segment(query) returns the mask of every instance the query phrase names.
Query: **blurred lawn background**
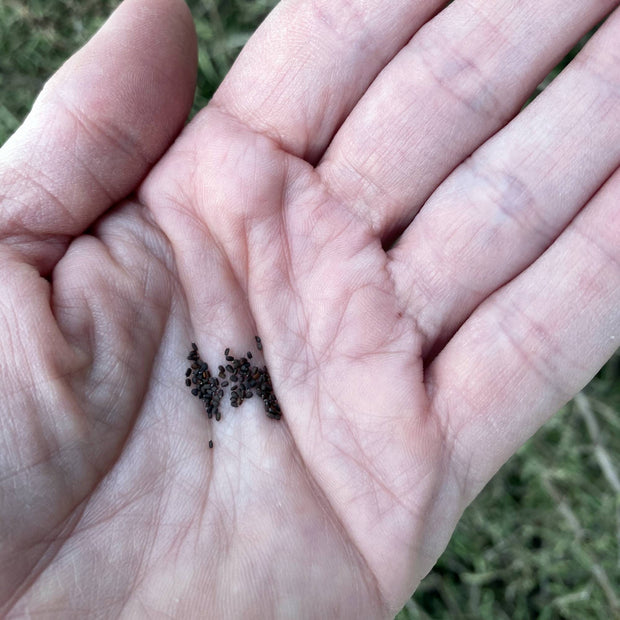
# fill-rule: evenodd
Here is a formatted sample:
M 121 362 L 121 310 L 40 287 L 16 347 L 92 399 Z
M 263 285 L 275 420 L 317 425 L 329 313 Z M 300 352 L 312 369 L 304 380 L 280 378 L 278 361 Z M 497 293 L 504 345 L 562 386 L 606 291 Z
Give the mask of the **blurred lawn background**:
M 397 619 L 571 619 L 620 619 L 620 355 L 616 355 L 578 397 L 561 411 L 508 462 L 465 513 L 445 553 Z M 71 54 L 91 36 L 117 4 L 119 0 L 0 0 L 0 145 L 17 128 L 45 80 Z M 194 112 L 205 105 L 249 36 L 277 1 L 273 0 L 189 0 L 199 38 L 199 73 Z M 539 87 L 539 92 L 578 51 L 587 36 Z

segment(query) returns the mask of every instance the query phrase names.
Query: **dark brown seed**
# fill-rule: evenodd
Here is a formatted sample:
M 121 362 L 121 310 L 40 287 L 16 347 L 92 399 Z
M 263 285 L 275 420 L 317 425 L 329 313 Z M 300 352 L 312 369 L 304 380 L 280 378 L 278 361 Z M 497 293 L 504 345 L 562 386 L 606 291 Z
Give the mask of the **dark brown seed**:
M 213 441 L 211 440 L 209 440 L 209 448 L 212 449 L 213 447 Z
M 215 411 L 215 417 L 216 421 L 220 421 L 221 419 L 221 414 L 219 410 L 219 409 Z
M 188 377 L 185 381 L 187 387 L 191 386 L 191 381 Z
M 227 387 L 229 384 L 229 382 L 227 381 L 223 381 L 221 384 L 222 387 Z
M 233 356 L 228 355 L 225 357 L 226 361 L 231 362 L 235 359 Z
M 230 348 L 227 347 L 224 352 L 225 356 L 228 356 L 230 352 Z
M 253 357 L 251 352 L 249 351 L 248 350 L 247 355 L 246 353 L 248 359 L 252 359 L 252 357 Z
M 191 368 L 187 368 L 185 375 L 188 378 L 191 373 L 192 369 Z

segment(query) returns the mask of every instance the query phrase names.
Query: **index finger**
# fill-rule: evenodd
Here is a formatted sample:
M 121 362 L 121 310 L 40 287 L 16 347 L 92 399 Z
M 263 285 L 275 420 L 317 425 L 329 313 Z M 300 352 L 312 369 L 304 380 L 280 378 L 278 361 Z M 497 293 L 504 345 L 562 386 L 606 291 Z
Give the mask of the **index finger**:
M 0 150 L 0 239 L 23 259 L 45 273 L 52 269 L 72 238 L 80 234 L 111 206 L 134 190 L 181 129 L 191 106 L 195 81 L 196 49 L 193 22 L 185 3 L 179 0 L 125 0 L 93 38 L 58 70 L 46 85 L 23 124 Z

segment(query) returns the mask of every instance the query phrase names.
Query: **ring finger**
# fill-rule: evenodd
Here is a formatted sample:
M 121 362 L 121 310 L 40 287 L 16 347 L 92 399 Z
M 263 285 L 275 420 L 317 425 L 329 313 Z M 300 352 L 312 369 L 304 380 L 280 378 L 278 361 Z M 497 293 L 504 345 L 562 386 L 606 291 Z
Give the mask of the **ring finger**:
M 488 2 L 476 0 L 470 2 L 454 2 L 418 32 L 377 78 L 337 133 L 317 170 L 333 194 L 350 204 L 385 242 L 389 242 L 407 226 L 427 198 L 455 167 L 515 115 L 534 88 L 577 40 L 619 2 L 607 0 L 603 2 L 554 0 L 543 2 L 539 0 Z
M 395 281 L 402 299 L 416 318 L 425 338 L 425 354 L 440 349 L 472 311 L 492 292 L 516 276 L 546 250 L 591 197 L 620 164 L 620 121 L 618 59 L 615 51 L 620 29 L 620 11 L 616 11 L 572 63 L 550 87 L 506 128 L 489 141 L 451 175 L 433 195 L 390 253 Z

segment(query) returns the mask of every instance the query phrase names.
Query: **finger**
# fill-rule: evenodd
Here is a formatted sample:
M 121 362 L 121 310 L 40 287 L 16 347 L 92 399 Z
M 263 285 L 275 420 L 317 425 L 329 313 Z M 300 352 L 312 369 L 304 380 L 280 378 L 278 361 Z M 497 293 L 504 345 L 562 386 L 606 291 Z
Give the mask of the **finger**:
M 86 499 L 117 462 L 131 430 L 143 419 L 149 427 L 175 392 L 174 368 L 180 372 L 177 342 L 185 320 L 184 305 L 172 302 L 178 286 L 172 256 L 166 239 L 142 206 L 127 203 L 99 220 L 93 228 L 94 235 L 83 235 L 74 241 L 53 270 L 54 288 L 33 268 L 14 258 L 11 249 L 0 246 L 0 323 L 4 337 L 0 346 L 0 390 L 3 396 L 0 411 L 0 493 L 2 500 L 2 525 L 0 537 L 0 595 L 0 609 L 8 609 L 7 598 L 40 575 L 62 544 L 56 537 L 81 518 Z
M 460 468 L 466 502 L 470 501 L 501 465 L 553 413 L 586 384 L 616 349 L 620 340 L 620 219 L 618 215 L 618 197 L 620 193 L 620 171 L 617 171 L 590 203 L 558 239 L 532 266 L 480 306 L 430 366 L 428 372 L 434 410 L 444 426 L 447 444 L 452 451 L 455 471 Z
M 617 11 L 555 82 L 505 129 L 483 146 L 445 182 L 429 200 L 392 252 L 394 276 L 400 294 L 425 336 L 424 352 L 438 351 L 484 298 L 524 269 L 547 248 L 620 163 L 619 61 L 615 50 L 620 31 L 620 11 Z
M 338 132 L 318 168 L 321 176 L 333 194 L 352 205 L 354 209 L 387 244 L 402 231 L 431 193 L 453 169 L 516 113 L 535 87 L 584 32 L 604 16 L 617 1 L 562 1 L 488 2 L 476 0 L 472 2 L 454 2 L 415 36 L 372 85 Z
M 63 253 L 69 238 L 80 233 L 110 206 L 133 190 L 181 129 L 192 103 L 196 62 L 195 39 L 191 16 L 181 0 L 126 0 L 87 45 L 70 59 L 48 82 L 23 125 L 0 150 L 0 239 L 17 247 L 25 259 L 47 272 Z
M 288 152 L 311 161 L 316 161 L 323 152 L 337 128 L 374 78 L 411 36 L 443 4 L 440 0 L 422 1 L 398 0 L 387 3 L 376 0 L 365 2 L 358 0 L 286 0 L 277 7 L 247 44 L 231 71 L 211 102 L 223 108 L 253 130 L 268 135 Z

